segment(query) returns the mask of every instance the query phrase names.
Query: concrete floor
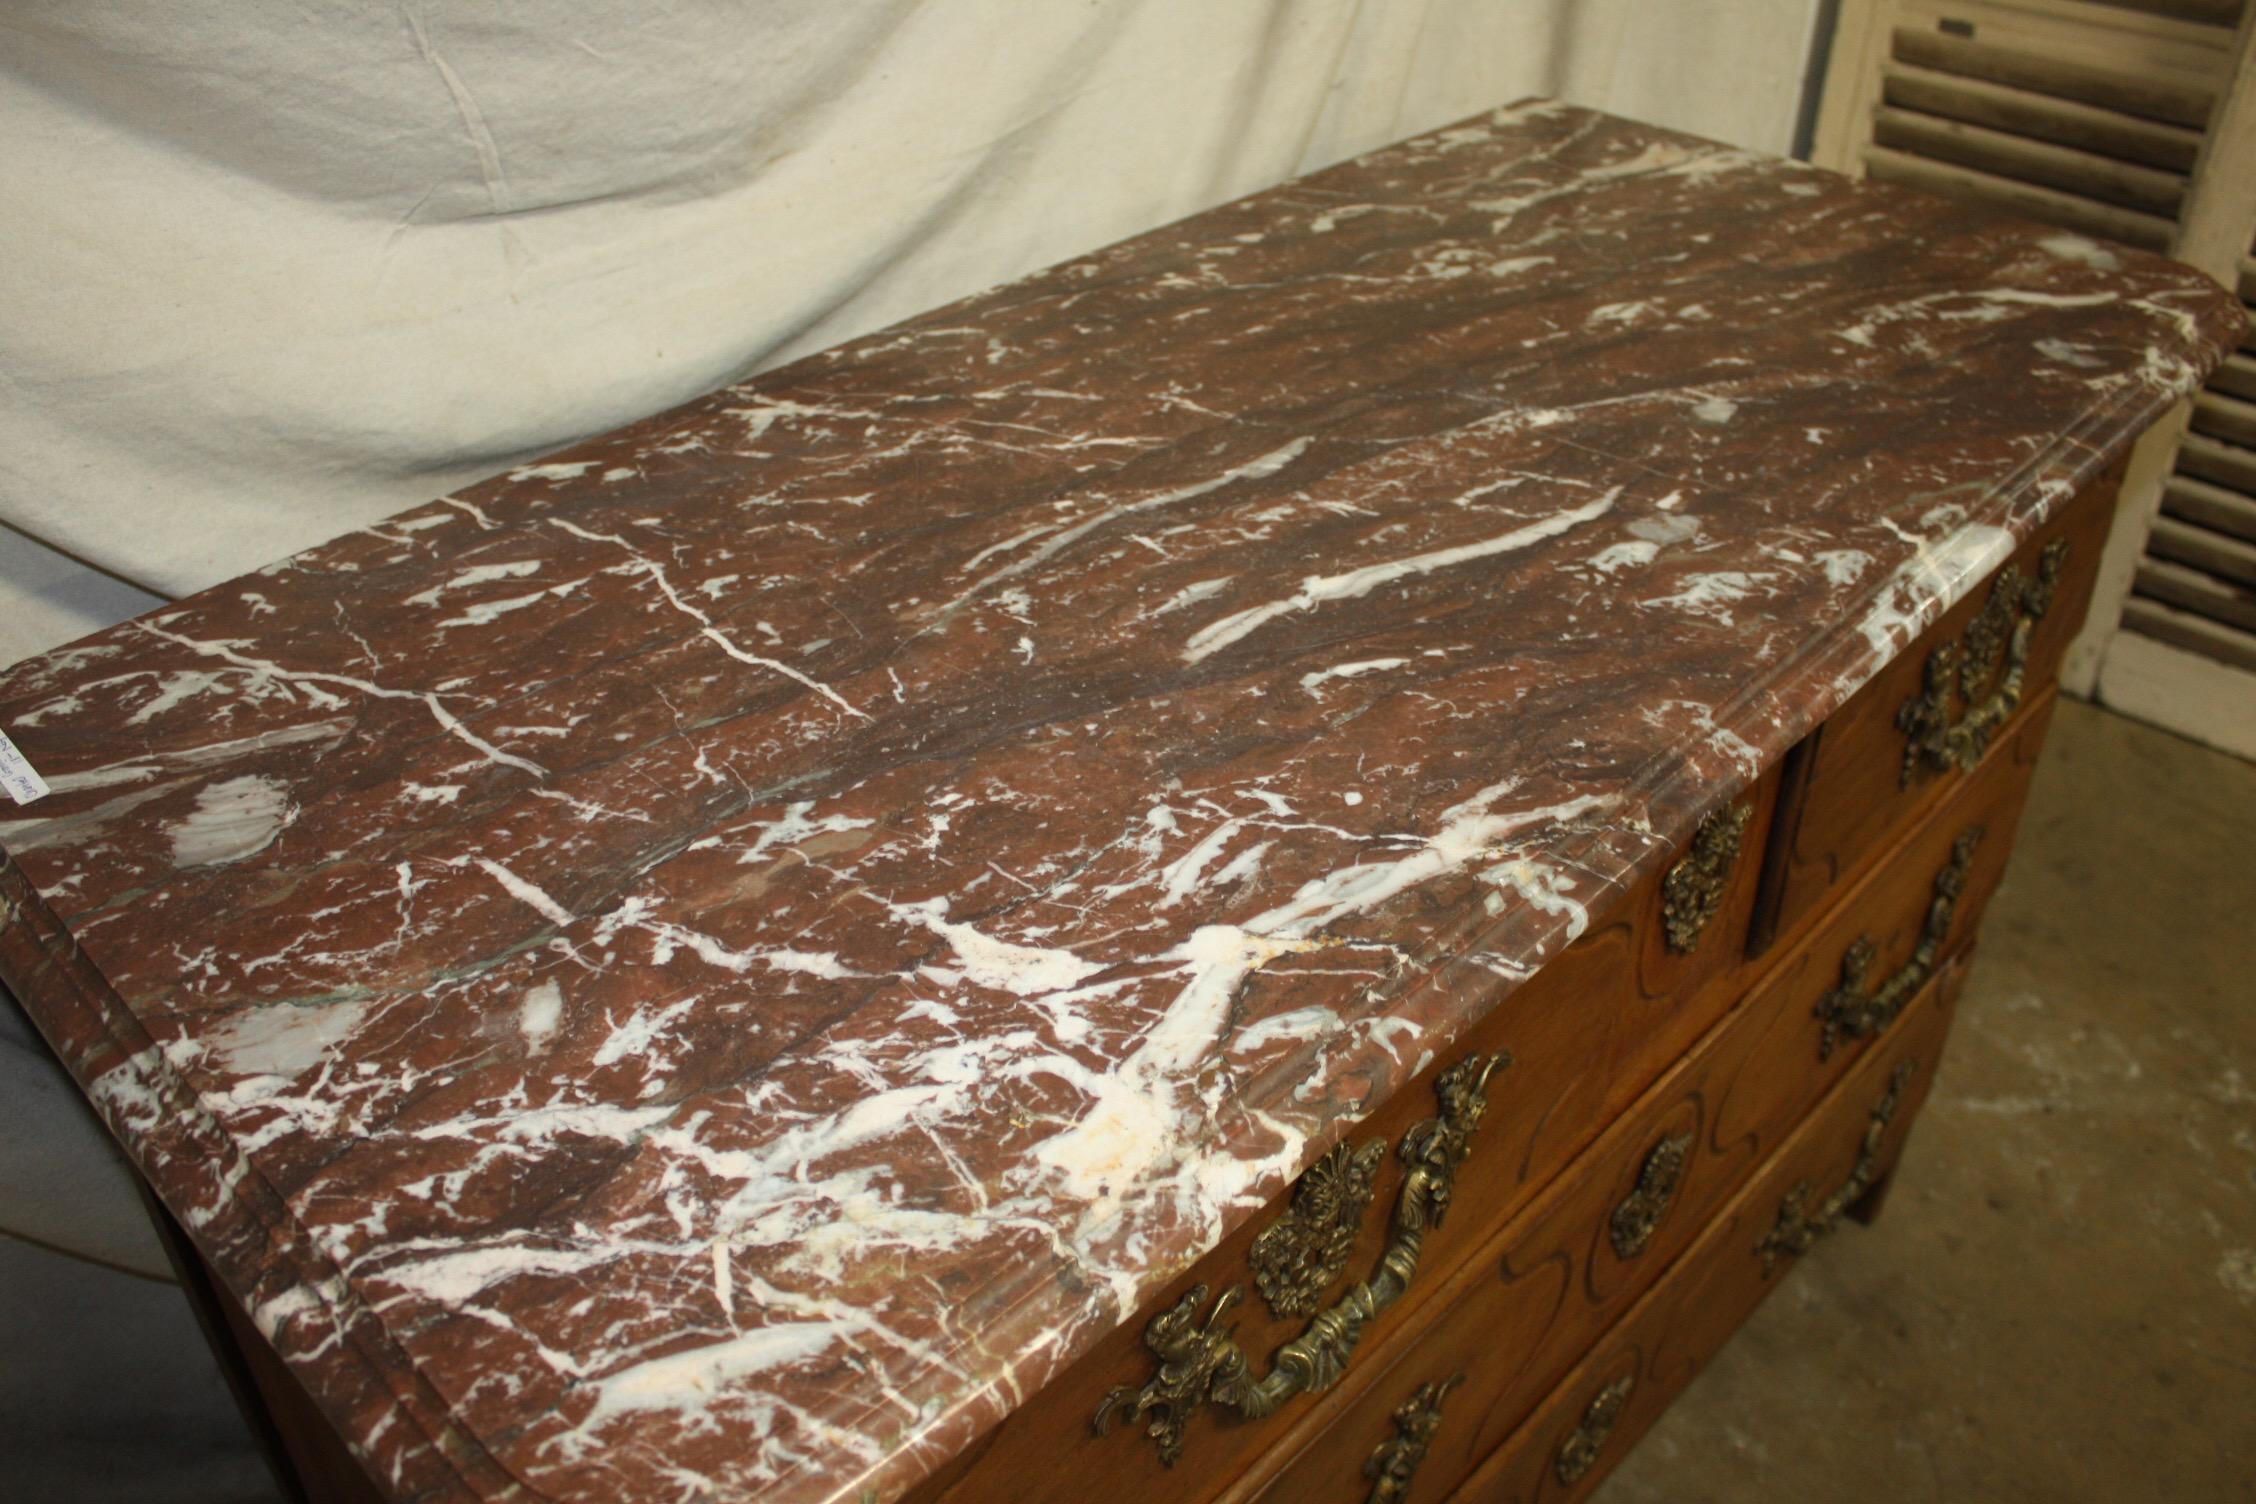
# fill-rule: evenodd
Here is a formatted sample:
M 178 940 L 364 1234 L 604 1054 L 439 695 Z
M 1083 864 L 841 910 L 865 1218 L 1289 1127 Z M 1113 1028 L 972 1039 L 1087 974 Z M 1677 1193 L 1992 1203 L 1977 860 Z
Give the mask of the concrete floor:
M 1877 1225 L 1845 1228 L 1807 1258 L 1599 1490 L 1598 1504 L 1730 1504 L 1895 1501 L 2256 1501 L 2256 768 L 2080 704 L 2061 703 L 2005 884 L 1990 907 L 1948 1054 Z
M 1947 1061 L 1878 1226 L 1846 1228 L 1808 1257 L 1599 1492 L 1600 1504 L 1896 1504 L 1900 1501 L 2256 1501 L 2256 768 L 2084 706 L 2062 703 L 2006 884 L 1992 904 Z M 273 1499 L 173 1289 L 0 1238 L 0 1497 L 96 1504 L 264 1504 Z

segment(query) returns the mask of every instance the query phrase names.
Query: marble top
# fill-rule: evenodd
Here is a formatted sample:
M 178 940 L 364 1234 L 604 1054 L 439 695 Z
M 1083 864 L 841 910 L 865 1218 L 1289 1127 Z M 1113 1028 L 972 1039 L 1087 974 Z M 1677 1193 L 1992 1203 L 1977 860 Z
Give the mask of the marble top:
M 2221 356 L 2240 329 L 2238 304 L 2192 271 L 2064 232 L 1542 102 L 1442 130 L 1035 275 L 715 394 L 0 673 L 0 723 L 54 790 L 0 822 L 0 970 L 262 1328 L 399 1498 L 823 1501 L 897 1496 L 1073 1360 L 1454 1040 L 1958 597 Z

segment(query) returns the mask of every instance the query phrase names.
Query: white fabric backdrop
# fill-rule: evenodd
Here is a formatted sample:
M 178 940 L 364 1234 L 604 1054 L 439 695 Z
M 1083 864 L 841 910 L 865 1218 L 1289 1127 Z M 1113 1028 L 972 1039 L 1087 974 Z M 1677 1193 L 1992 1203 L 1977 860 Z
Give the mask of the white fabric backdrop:
M 168 594 L 191 591 L 745 373 L 1233 196 L 1520 95 L 1545 92 L 1774 151 L 1788 145 L 1815 0 L 1019 0 L 563 0 L 547 5 L 401 0 L 388 7 L 336 0 L 77 0 L 0 17 L 0 524 L 0 637 L 3 662 L 153 604 L 118 580 Z M 109 571 L 107 582 L 30 539 Z

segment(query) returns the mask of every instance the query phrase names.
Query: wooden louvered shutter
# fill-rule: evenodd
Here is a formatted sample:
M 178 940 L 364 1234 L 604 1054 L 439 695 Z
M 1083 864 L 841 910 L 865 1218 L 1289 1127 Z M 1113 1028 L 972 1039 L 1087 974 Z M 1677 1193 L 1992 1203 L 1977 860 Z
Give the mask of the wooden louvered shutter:
M 2168 253 L 2199 267 L 2256 305 L 2256 19 L 2236 0 L 1843 0 L 1830 49 L 1814 154 L 1818 165 L 1993 203 L 2103 239 Z M 2161 422 L 2135 450 L 2087 625 L 2063 669 L 2067 687 L 2135 716 L 2248 757 L 2256 757 L 2256 334 L 2250 336 L 2198 397 Z

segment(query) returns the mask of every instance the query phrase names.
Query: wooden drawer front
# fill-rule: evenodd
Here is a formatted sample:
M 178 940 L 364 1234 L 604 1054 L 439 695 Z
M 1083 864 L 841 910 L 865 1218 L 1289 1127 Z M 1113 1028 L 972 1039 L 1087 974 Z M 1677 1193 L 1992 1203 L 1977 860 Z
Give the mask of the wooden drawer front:
M 1785 1071 L 1791 1061 L 1839 1067 L 1887 1037 L 1909 1001 L 1969 944 L 2005 869 L 2058 694 L 2048 687 L 2026 706 L 1979 766 L 1909 832 L 1900 833 L 1878 861 L 1765 973 L 1748 1008 L 1749 1027 L 1764 1036 L 1749 1049 Z M 1770 1124 L 1777 1109 L 1771 1094 L 1727 1093 L 1714 1102 L 1714 1130 L 1720 1143 Z
M 1752 993 L 1440 1289 L 1420 1320 L 1366 1355 L 1373 1378 L 1337 1412 L 1307 1415 L 1262 1469 L 1278 1469 L 1259 1490 L 1250 1481 L 1241 1494 L 1280 1501 L 1359 1501 L 1358 1470 L 1373 1441 L 1426 1384 L 1450 1384 L 1448 1434 L 1437 1431 L 1422 1471 L 1452 1482 L 1503 1439 L 1587 1347 L 1653 1282 L 1760 1163 L 1865 1054 L 1903 1025 L 1901 1014 L 1968 942 L 1979 911 L 1995 888 L 2053 699 L 2048 691 L 1974 773 L 1886 858 L 1800 946 L 1753 986 Z M 1885 1008 L 1866 1007 L 1852 1029 L 1837 1016 L 1830 1034 L 1820 1005 L 1839 994 L 1842 962 L 1862 941 L 1872 947 L 1863 985 Z M 1940 906 L 1934 899 L 1938 872 L 1953 896 Z
M 2026 542 L 1994 576 L 1931 627 L 1790 754 L 1751 944 L 1758 951 L 1792 935 L 1836 884 L 1853 876 L 1891 834 L 1960 779 L 2019 705 L 2053 682 L 2062 656 L 2081 625 L 2109 526 L 2120 469 L 2108 470 Z
M 1148 1504 L 1212 1499 L 1305 1417 L 1329 1417 L 1352 1399 L 1388 1331 L 1419 1326 L 1439 1284 L 1741 999 L 1754 972 L 1745 945 L 1777 782 L 1771 774 L 1732 802 L 1736 858 L 1727 860 L 1714 826 L 1531 979 L 1439 1063 L 1369 1114 L 1346 1142 L 1077 1364 L 911 1496 L 917 1503 L 1081 1500 L 1095 1471 Z M 1374 1273 L 1399 1241 L 1395 1222 L 1407 1176 L 1405 1146 L 1446 1116 L 1438 1087 L 1450 1068 L 1497 1054 L 1512 1058 L 1485 1082 L 1485 1109 L 1452 1176 L 1446 1220 L 1423 1232 L 1401 1296 L 1353 1323 L 1352 1342 L 1325 1344 L 1349 1359 L 1271 1414 L 1250 1418 L 1203 1390 L 1179 1406 L 1163 1402 L 1158 1344 L 1195 1342 L 1206 1331 L 1229 1332 L 1252 1378 L 1271 1374 L 1281 1349 L 1309 1334 L 1314 1316 L 1274 1310 L 1263 1285 L 1320 1287 L 1317 1309 L 1334 1314 L 1359 1281 L 1386 1290 Z M 1494 975 L 1467 961 L 1443 970 L 1431 985 L 1494 986 Z M 1184 1417 L 1172 1466 L 1149 1429 L 1179 1408 Z M 1288 1230 L 1257 1251 L 1256 1240 L 1289 1220 Z M 1117 1392 L 1102 1435 L 1091 1422 Z M 1215 1302 L 1240 1292 L 1210 1329 Z M 1307 1207 L 1296 1207 L 1297 1191 L 1314 1185 Z M 1311 1265 L 1331 1279 L 1301 1279 Z
M 1963 967 L 1953 965 L 1908 1007 L 1897 1032 L 1867 1055 L 1700 1234 L 1689 1250 L 1452 1496 L 1439 1488 L 1403 1497 L 1456 1499 L 1461 1504 L 1523 1504 L 1586 1497 L 1803 1253 L 1848 1218 L 1874 1204 L 1934 1076 Z M 1455 1414 L 1454 1396 L 1444 1405 L 1444 1426 L 1473 1416 Z

